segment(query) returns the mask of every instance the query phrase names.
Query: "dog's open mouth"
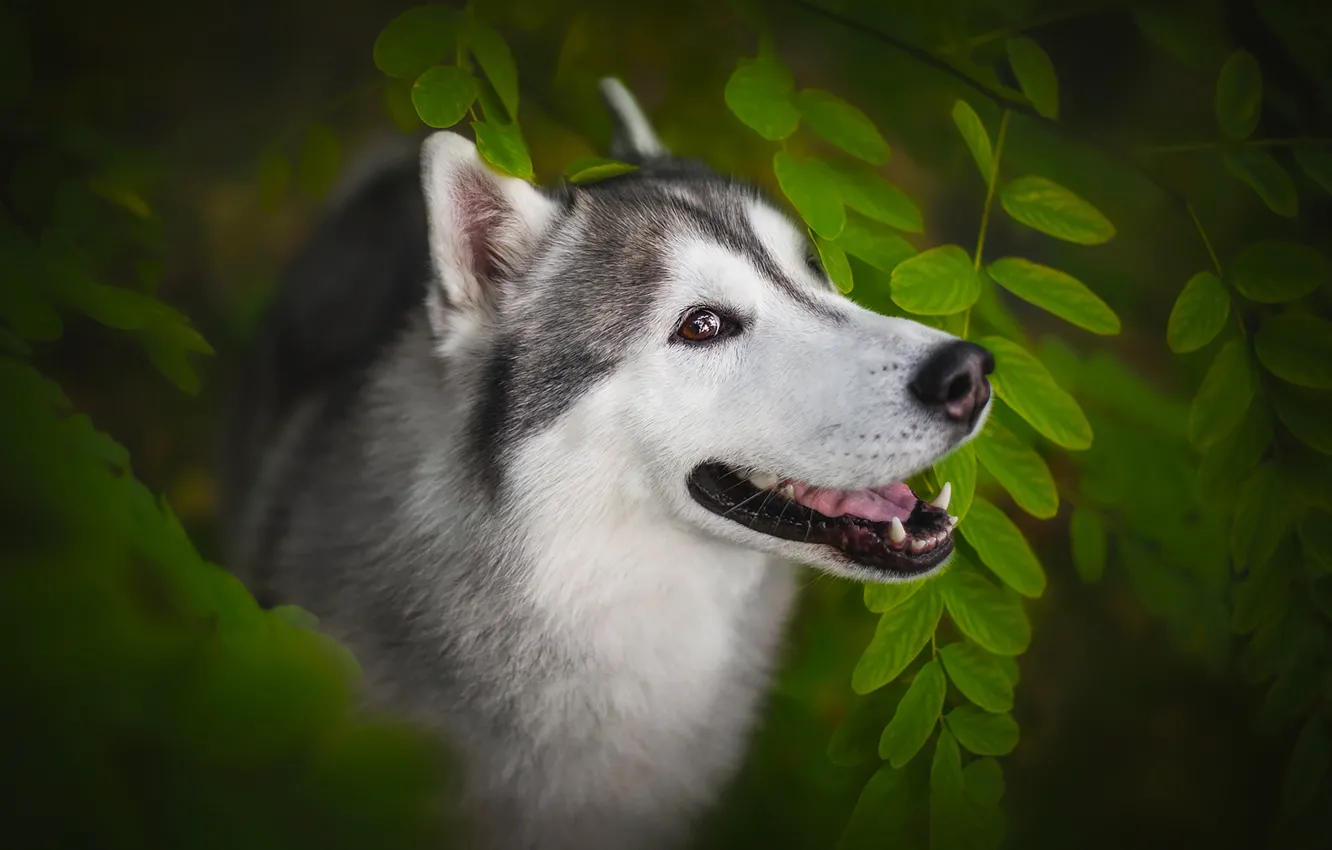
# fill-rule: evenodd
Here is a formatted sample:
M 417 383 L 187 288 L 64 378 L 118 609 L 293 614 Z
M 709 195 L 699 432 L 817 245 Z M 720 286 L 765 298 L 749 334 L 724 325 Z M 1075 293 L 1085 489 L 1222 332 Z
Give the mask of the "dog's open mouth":
M 831 490 L 768 474 L 743 473 L 719 463 L 705 463 L 694 470 L 687 483 L 692 497 L 710 511 L 759 532 L 789 540 L 831 546 L 857 564 L 909 574 L 924 572 L 942 563 L 953 550 L 952 532 L 958 520 L 947 513 L 951 490 L 947 483 L 932 502 L 921 500 L 904 482 L 860 490 Z

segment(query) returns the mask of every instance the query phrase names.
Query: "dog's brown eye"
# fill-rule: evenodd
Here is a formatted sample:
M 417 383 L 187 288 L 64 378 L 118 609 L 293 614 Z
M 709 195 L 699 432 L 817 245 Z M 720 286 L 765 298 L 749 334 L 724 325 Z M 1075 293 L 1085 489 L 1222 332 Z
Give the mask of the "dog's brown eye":
M 722 318 L 714 311 L 706 309 L 697 309 L 692 311 L 687 315 L 677 331 L 678 335 L 683 339 L 690 342 L 704 342 L 718 337 L 722 332 L 724 326 Z

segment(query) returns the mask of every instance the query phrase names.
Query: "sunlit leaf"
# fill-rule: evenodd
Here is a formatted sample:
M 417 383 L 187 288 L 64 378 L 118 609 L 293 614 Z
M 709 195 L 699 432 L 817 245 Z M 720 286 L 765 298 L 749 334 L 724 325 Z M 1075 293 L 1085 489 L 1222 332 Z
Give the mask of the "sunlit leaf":
M 517 125 L 488 122 L 472 122 L 471 126 L 475 134 L 478 151 L 487 162 L 512 176 L 530 181 L 533 177 L 532 163 L 520 131 Z
M 1030 175 L 1013 179 L 1000 189 L 1000 201 L 1006 212 L 1017 221 L 1048 235 L 1076 244 L 1095 245 L 1107 242 L 1115 236 L 1116 231 L 1113 225 L 1097 208 L 1068 189 L 1046 178 Z
M 891 610 L 904 602 L 917 592 L 925 584 L 923 580 L 904 582 L 866 582 L 864 586 L 864 603 L 868 610 L 877 613 L 883 613 Z
M 1069 529 L 1073 563 L 1083 581 L 1091 583 L 1099 581 L 1103 574 L 1107 557 L 1107 536 L 1100 514 L 1079 504 L 1074 510 L 1071 516 Z
M 888 160 L 890 148 L 871 120 L 862 111 L 831 92 L 814 89 L 806 89 L 796 94 L 795 101 L 805 125 L 832 144 L 852 155 L 873 165 L 881 165 Z
M 1019 297 L 1079 327 L 1097 334 L 1108 335 L 1118 334 L 1121 326 L 1119 318 L 1108 305 L 1079 280 L 1064 272 L 1020 258 L 1011 257 L 997 260 L 988 267 L 988 273 L 998 284 Z
M 858 694 L 868 693 L 896 679 L 927 643 L 934 632 L 942 613 L 943 604 L 941 594 L 931 585 L 927 585 L 896 608 L 881 616 L 872 641 L 864 651 L 852 674 L 852 687 Z
M 1190 278 L 1174 304 L 1167 324 L 1167 342 L 1172 351 L 1182 354 L 1198 350 L 1213 340 L 1224 326 L 1230 312 L 1229 296 L 1219 278 L 1210 272 L 1199 272 Z
M 1045 589 L 1046 579 L 1043 569 L 1023 534 L 1006 514 L 984 498 L 978 496 L 974 501 L 967 519 L 957 527 L 976 551 L 982 562 L 1010 587 L 1028 598 L 1039 597 Z
M 941 488 L 944 483 L 950 483 L 952 496 L 948 509 L 949 513 L 961 519 L 968 513 L 974 494 L 977 476 L 975 451 L 972 444 L 965 444 L 934 464 L 934 472 Z
M 949 678 L 963 695 L 986 711 L 995 712 L 1010 711 L 1013 705 L 1013 685 L 994 656 L 977 645 L 966 642 L 955 642 L 943 646 L 939 651 Z
M 1031 641 L 1031 626 L 1018 596 L 991 583 L 963 561 L 961 555 L 954 555 L 954 563 L 939 583 L 950 618 L 960 631 L 983 648 L 1000 656 L 1012 656 L 1025 652 Z
M 1022 90 L 1039 114 L 1050 119 L 1056 119 L 1058 115 L 1059 95 L 1057 78 L 1054 67 L 1047 53 L 1031 38 L 1024 36 L 1007 38 L 1006 47 L 1010 64 Z
M 1332 389 L 1332 323 L 1307 313 L 1291 311 L 1271 318 L 1265 321 L 1254 337 L 1255 351 L 1261 364 L 1279 378 L 1297 385 L 1315 388 Z
M 996 361 L 996 368 L 991 380 L 995 393 L 1043 436 L 1067 449 L 1082 450 L 1090 447 L 1093 439 L 1092 428 L 1077 402 L 1057 385 L 1045 366 L 1031 354 L 1012 341 L 1000 337 L 988 336 L 977 341 L 992 351 Z
M 456 50 L 461 18 L 457 10 L 438 4 L 412 7 L 397 16 L 381 31 L 374 44 L 373 53 L 376 67 L 391 77 L 413 77 L 453 54 Z
M 902 261 L 914 255 L 916 251 L 912 245 L 899 235 L 855 217 L 848 216 L 843 230 L 835 243 L 847 253 L 886 273 L 890 273 Z
M 455 66 L 435 66 L 423 73 L 414 83 L 411 93 L 411 99 L 418 115 L 426 125 L 436 129 L 452 127 L 465 118 L 480 92 L 477 79 L 463 69 Z
M 1250 136 L 1257 127 L 1261 115 L 1263 82 L 1261 70 L 1255 58 L 1248 51 L 1236 50 L 1228 57 L 1219 74 L 1214 97 L 1214 107 L 1217 123 L 1224 135 L 1233 140 L 1242 140 Z
M 1283 166 L 1270 154 L 1258 147 L 1242 146 L 1225 151 L 1224 160 L 1230 173 L 1250 186 L 1273 213 L 1290 218 L 1296 217 L 1299 211 L 1298 198 L 1294 182 Z
M 1219 351 L 1193 400 L 1189 420 L 1189 440 L 1199 449 L 1207 448 L 1231 432 L 1245 415 L 1255 390 L 1255 376 L 1245 343 L 1240 339 L 1232 339 Z
M 784 193 L 807 224 L 820 236 L 826 239 L 836 239 L 845 227 L 846 216 L 842 197 L 838 190 L 836 174 L 824 161 L 814 158 L 798 160 L 783 152 L 778 152 L 773 159 L 774 172 Z
M 845 293 L 851 292 L 854 285 L 851 266 L 843 249 L 837 244 L 816 236 L 815 242 L 824 270 L 840 292 Z
M 518 71 L 511 51 L 502 36 L 491 26 L 479 18 L 473 17 L 468 20 L 468 47 L 497 94 L 507 113 L 508 123 L 512 123 L 518 118 L 519 96 Z M 488 120 L 498 116 L 487 115 Z
M 924 745 L 937 723 L 942 711 L 946 690 L 946 683 L 942 667 L 937 659 L 926 663 L 917 673 L 907 692 L 900 702 L 892 719 L 884 729 L 879 744 L 879 755 L 897 769 L 910 761 Z
M 982 121 L 977 113 L 966 101 L 958 100 L 952 109 L 952 118 L 964 140 L 987 186 L 994 179 L 994 157 L 991 141 Z
M 1259 241 L 1244 248 L 1231 263 L 1230 277 L 1237 290 L 1250 299 L 1262 303 L 1280 303 L 1309 295 L 1328 278 L 1328 265 L 1325 255 L 1315 248 L 1295 243 L 1279 241 Z
M 991 713 L 972 705 L 962 705 L 945 715 L 945 724 L 961 746 L 974 754 L 984 756 L 999 756 L 1008 754 L 1016 747 L 1019 737 L 1019 726 L 1009 713 Z
M 837 180 L 837 190 L 846 206 L 873 220 L 906 232 L 919 233 L 924 229 L 922 215 L 917 205 L 903 192 L 874 171 L 850 164 L 838 162 L 830 165 L 831 169 Z
M 571 163 L 565 170 L 564 175 L 571 183 L 580 184 L 591 183 L 632 172 L 637 169 L 635 165 L 601 157 L 590 156 L 580 158 Z
M 898 264 L 892 272 L 892 300 L 907 312 L 923 315 L 945 315 L 959 312 L 971 306 L 979 296 L 980 281 L 969 256 L 965 250 L 955 245 L 944 245 L 925 251 Z
M 733 114 L 762 137 L 771 141 L 778 141 L 794 133 L 800 122 L 800 112 L 794 102 L 794 83 L 792 75 L 781 63 L 769 45 L 765 45 L 758 57 L 741 59 L 725 86 L 724 93 L 725 102 Z
M 1053 477 L 1043 458 L 1031 447 L 1021 441 L 998 421 L 992 417 L 972 443 L 978 460 L 1010 494 L 1019 507 L 1037 518 L 1051 519 L 1058 512 L 1059 498 Z

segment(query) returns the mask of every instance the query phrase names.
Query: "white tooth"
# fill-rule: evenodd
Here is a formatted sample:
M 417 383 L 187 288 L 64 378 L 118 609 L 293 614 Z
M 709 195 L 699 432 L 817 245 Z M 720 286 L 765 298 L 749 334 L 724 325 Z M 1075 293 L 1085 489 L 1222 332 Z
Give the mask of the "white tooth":
M 774 474 L 768 473 L 761 473 L 751 477 L 750 482 L 756 487 L 761 490 L 771 489 L 777 484 L 778 478 Z
M 958 517 L 950 515 L 948 518 L 950 528 L 955 527 L 960 521 Z
M 926 541 L 918 539 L 912 541 L 911 548 L 913 553 L 922 553 L 926 548 Z
M 793 501 L 795 500 L 795 493 L 793 485 L 787 484 L 782 487 L 778 492 L 784 497 Z
M 906 539 L 906 532 L 900 518 L 893 517 L 890 524 L 889 535 L 891 541 L 898 544 L 902 544 Z
M 936 498 L 929 504 L 942 510 L 946 510 L 949 505 L 951 498 L 951 482 L 945 482 Z

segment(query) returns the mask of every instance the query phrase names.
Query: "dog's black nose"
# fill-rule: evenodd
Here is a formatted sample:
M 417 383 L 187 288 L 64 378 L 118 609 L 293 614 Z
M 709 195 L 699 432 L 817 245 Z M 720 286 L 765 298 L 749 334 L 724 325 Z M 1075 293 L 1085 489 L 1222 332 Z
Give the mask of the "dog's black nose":
M 988 349 L 973 343 L 959 340 L 945 344 L 932 354 L 910 383 L 911 392 L 929 408 L 941 410 L 952 421 L 972 423 L 990 399 L 991 389 L 986 376 L 994 371 L 994 357 Z

